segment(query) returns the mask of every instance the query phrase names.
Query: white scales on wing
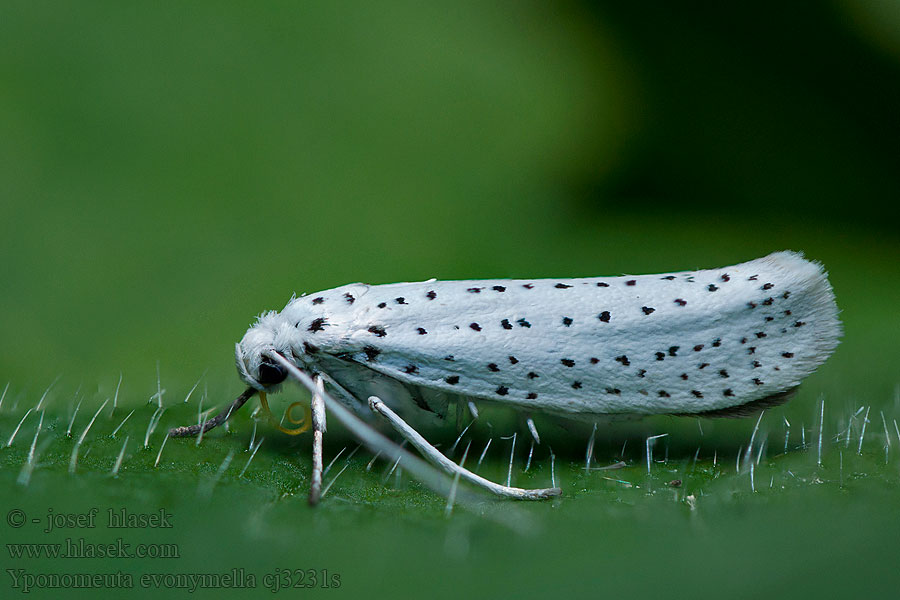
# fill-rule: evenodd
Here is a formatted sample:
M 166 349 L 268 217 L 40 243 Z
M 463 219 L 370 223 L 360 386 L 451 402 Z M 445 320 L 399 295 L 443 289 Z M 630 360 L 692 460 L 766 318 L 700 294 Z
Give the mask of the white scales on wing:
M 826 359 L 839 342 L 840 326 L 831 288 L 821 267 L 796 253 L 782 252 L 727 268 L 654 275 L 565 279 L 440 281 L 369 286 L 353 284 L 291 300 L 282 312 L 263 315 L 238 346 L 238 366 L 247 383 L 262 389 L 256 378 L 265 351 L 277 351 L 308 372 L 325 372 L 351 395 L 342 399 L 360 412 L 368 411 L 363 399 L 375 394 L 397 408 L 410 403 L 442 415 L 452 400 L 463 397 L 578 418 L 615 414 L 688 414 L 726 411 L 780 400 Z

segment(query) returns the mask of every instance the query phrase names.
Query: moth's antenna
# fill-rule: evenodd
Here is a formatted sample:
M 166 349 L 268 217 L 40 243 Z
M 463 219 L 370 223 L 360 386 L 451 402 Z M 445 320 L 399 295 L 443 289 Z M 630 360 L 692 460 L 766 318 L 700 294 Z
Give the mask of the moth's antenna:
M 195 425 L 178 427 L 170 429 L 168 433 L 168 437 L 186 437 L 197 436 L 202 432 L 204 433 L 220 425 L 229 419 L 232 414 L 238 410 L 251 398 L 258 392 L 255 388 L 248 387 L 231 405 L 214 417 L 206 421 L 201 425 L 197 424 Z

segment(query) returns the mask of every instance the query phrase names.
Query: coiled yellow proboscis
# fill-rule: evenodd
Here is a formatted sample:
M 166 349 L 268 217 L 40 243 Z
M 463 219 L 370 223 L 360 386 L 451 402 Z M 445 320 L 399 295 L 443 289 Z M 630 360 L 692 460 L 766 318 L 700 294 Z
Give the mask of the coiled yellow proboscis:
M 286 409 L 282 420 L 286 420 L 295 425 L 299 425 L 299 427 L 291 429 L 283 427 L 275 418 L 268 405 L 266 392 L 259 391 L 259 396 L 261 408 L 268 416 L 274 426 L 280 431 L 289 435 L 298 435 L 311 429 L 312 421 L 310 408 L 302 402 L 295 402 L 289 405 Z M 303 408 L 303 414 L 302 418 L 296 418 L 292 415 L 292 411 L 297 407 Z

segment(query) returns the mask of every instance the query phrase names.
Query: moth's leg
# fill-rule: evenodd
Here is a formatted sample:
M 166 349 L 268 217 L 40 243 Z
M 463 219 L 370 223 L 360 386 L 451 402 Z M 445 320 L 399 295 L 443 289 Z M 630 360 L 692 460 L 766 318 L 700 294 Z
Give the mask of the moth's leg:
M 429 461 L 451 475 L 457 475 L 471 483 L 506 498 L 532 500 L 549 498 L 561 495 L 561 488 L 549 488 L 529 490 L 496 484 L 456 464 L 441 453 L 380 400 L 374 396 L 368 398 L 370 408 L 389 422 L 400 435 L 406 439 L 412 445 Z
M 313 445 L 311 485 L 309 495 L 309 503 L 312 507 L 320 501 L 323 473 L 323 440 L 326 429 L 326 421 L 324 401 L 322 397 L 324 393 L 324 384 L 321 377 L 317 377 L 315 382 L 317 390 L 311 397 L 311 405 L 313 436 Z
M 477 420 L 479 416 L 478 408 L 474 401 L 469 400 L 467 404 L 470 413 L 473 419 Z
M 539 445 L 540 443 L 540 438 L 533 420 L 531 416 L 528 416 L 526 420 L 526 424 L 529 431 L 535 443 Z

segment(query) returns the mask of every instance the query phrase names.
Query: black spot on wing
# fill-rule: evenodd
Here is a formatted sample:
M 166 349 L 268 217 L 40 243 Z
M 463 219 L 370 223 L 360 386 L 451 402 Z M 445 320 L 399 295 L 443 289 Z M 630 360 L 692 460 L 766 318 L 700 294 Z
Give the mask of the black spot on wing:
M 324 326 L 326 322 L 326 318 L 320 317 L 313 320 L 308 327 L 308 331 L 315 333 L 324 330 Z

